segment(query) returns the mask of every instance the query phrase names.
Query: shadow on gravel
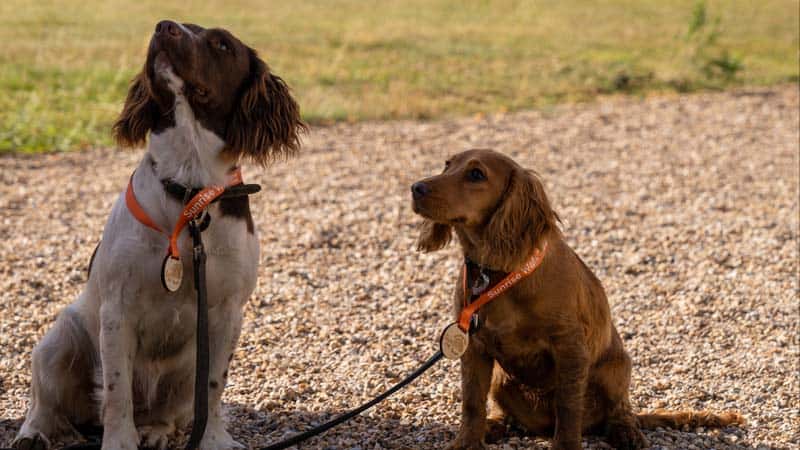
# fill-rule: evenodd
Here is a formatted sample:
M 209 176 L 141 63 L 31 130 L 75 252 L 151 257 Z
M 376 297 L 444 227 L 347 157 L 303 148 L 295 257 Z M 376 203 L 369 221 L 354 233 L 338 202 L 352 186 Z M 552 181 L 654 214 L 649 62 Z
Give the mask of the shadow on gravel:
M 443 449 L 454 437 L 457 426 L 453 424 L 429 423 L 415 423 L 413 417 L 407 420 L 400 418 L 382 418 L 366 415 L 357 417 L 319 436 L 301 444 L 299 448 L 308 448 L 332 450 L 381 448 L 386 449 Z M 323 423 L 342 412 L 312 412 L 300 409 L 278 409 L 264 411 L 236 403 L 227 403 L 226 407 L 229 418 L 228 430 L 235 439 L 251 449 L 258 449 Z M 787 448 L 762 445 L 755 446 L 747 443 L 733 443 L 723 438 L 722 434 L 681 432 L 676 430 L 648 431 L 644 432 L 653 445 L 651 449 L 685 449 L 690 442 L 697 449 L 783 450 Z M 549 441 L 542 439 L 533 439 L 520 430 L 512 428 L 506 437 L 493 448 L 503 449 L 508 443 L 511 448 L 540 449 L 550 449 Z M 0 448 L 8 447 L 22 424 L 23 417 L 15 418 L 0 418 Z M 599 436 L 584 436 L 584 447 L 606 449 L 610 448 Z M 746 437 L 746 429 L 728 429 L 722 430 L 727 435 L 734 434 L 740 437 Z M 666 440 L 674 441 L 671 445 Z
M 378 448 L 391 449 L 442 448 L 455 436 L 455 427 L 449 424 L 433 423 L 417 423 L 419 419 L 410 414 L 408 419 L 399 418 L 371 417 L 368 410 L 364 415 L 359 416 L 301 444 L 299 448 L 330 449 Z M 317 426 L 346 411 L 333 411 L 313 412 L 301 409 L 290 409 L 281 407 L 269 410 L 258 410 L 247 405 L 226 403 L 229 420 L 228 429 L 235 439 L 250 448 L 261 448 Z
M 358 448 L 411 449 L 432 449 L 441 448 L 454 437 L 454 432 L 451 426 L 434 423 L 420 424 L 399 419 L 374 418 L 367 415 L 357 417 L 325 433 L 319 437 L 313 438 L 300 444 L 300 448 L 317 449 L 354 449 Z M 310 412 L 299 409 L 295 410 L 274 409 L 268 412 L 255 409 L 246 405 L 225 403 L 228 416 L 228 431 L 239 442 L 251 449 L 263 447 L 313 427 L 330 419 L 342 412 Z M 8 448 L 22 424 L 23 418 L 0 418 L 0 448 Z M 53 442 L 56 448 L 75 442 Z M 183 448 L 183 445 L 171 445 L 170 448 Z
M 419 423 L 418 415 L 410 413 L 408 419 L 371 417 L 368 412 L 301 444 L 300 448 L 333 450 L 382 448 L 387 449 L 442 449 L 455 437 L 458 424 Z M 317 426 L 344 412 L 312 412 L 301 409 L 285 409 L 259 410 L 246 405 L 234 403 L 226 405 L 230 419 L 229 430 L 236 440 L 250 448 L 261 448 Z M 785 447 L 756 446 L 743 442 L 731 442 L 724 437 L 734 435 L 740 441 L 747 437 L 747 429 L 727 428 L 706 433 L 697 433 L 672 430 L 656 431 L 646 430 L 645 434 L 653 445 L 651 449 L 687 449 L 785 450 Z M 512 427 L 504 438 L 489 449 L 518 449 L 545 450 L 551 448 L 548 439 L 530 436 L 522 430 Z M 584 448 L 611 449 L 601 437 L 593 435 L 584 436 Z
M 4 418 L 0 417 L 0 448 L 9 447 L 12 441 L 23 422 L 23 417 L 15 418 Z

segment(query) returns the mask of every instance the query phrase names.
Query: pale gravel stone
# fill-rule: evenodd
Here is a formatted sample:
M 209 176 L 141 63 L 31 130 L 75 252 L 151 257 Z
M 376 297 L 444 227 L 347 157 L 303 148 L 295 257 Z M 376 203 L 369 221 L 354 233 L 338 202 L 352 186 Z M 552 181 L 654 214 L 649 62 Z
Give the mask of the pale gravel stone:
M 750 421 L 746 428 L 646 431 L 655 448 L 739 449 L 800 448 L 800 396 L 798 368 L 798 88 L 790 87 L 645 99 L 620 99 L 535 112 L 431 122 L 374 122 L 314 128 L 300 157 L 265 170 L 245 169 L 246 179 L 264 186 L 252 205 L 263 247 L 258 288 L 246 308 L 246 319 L 225 395 L 234 437 L 251 446 L 262 445 L 321 422 L 377 394 L 408 373 L 435 350 L 435 338 L 449 319 L 449 296 L 459 260 L 455 247 L 428 256 L 413 251 L 419 220 L 409 208 L 409 184 L 441 170 L 445 157 L 469 147 L 495 147 L 540 172 L 561 217 L 567 238 L 606 285 L 616 323 L 634 360 L 632 404 L 637 408 L 740 410 Z M 77 295 L 85 279 L 84 271 L 110 209 L 142 153 L 100 150 L 66 154 L 0 156 L 0 446 L 9 443 L 20 424 L 27 404 L 32 347 L 52 323 L 55 314 Z M 457 363 L 442 362 L 409 387 L 366 414 L 308 443 L 301 448 L 362 449 L 441 448 L 453 437 L 459 422 L 460 389 Z M 549 449 L 549 441 L 516 433 L 494 448 Z M 597 436 L 586 436 L 585 448 L 608 448 Z

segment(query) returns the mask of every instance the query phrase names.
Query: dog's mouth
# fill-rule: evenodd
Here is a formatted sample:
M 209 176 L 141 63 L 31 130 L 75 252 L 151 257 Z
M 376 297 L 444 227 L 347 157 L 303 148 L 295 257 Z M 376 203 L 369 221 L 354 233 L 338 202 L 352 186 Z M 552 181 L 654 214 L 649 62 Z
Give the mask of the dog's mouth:
M 166 88 L 175 95 L 187 95 L 191 94 L 193 98 L 202 103 L 207 101 L 209 96 L 209 89 L 201 84 L 189 80 L 178 72 L 175 66 L 170 59 L 168 52 L 165 50 L 156 50 L 148 69 L 152 80 L 156 83 Z
M 415 198 L 412 202 L 412 208 L 415 213 L 419 215 L 428 219 L 435 219 L 431 215 L 431 211 L 420 201 Z
M 152 69 L 153 79 L 157 82 L 161 83 L 167 87 L 171 91 L 176 94 L 180 94 L 183 92 L 184 84 L 183 79 L 177 75 L 169 56 L 165 50 L 158 50 L 153 58 Z
M 441 214 L 442 211 L 438 208 L 433 208 L 424 204 L 418 200 L 414 200 L 412 203 L 412 208 L 414 212 L 424 218 L 434 222 L 449 225 L 465 224 L 467 220 L 465 217 L 458 216 L 451 218 L 447 218 L 446 214 Z
M 165 77 L 169 71 L 170 72 L 174 73 L 173 68 L 168 55 L 165 50 L 158 50 L 155 54 L 152 64 L 153 73 L 158 77 Z

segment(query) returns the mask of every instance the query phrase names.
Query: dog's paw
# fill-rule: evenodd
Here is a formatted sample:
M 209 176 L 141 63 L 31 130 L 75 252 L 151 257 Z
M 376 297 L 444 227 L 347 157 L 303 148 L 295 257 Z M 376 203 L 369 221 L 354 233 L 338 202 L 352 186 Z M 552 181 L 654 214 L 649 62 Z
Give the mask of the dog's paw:
M 458 437 L 446 447 L 446 450 L 485 450 L 485 444 L 480 440 L 475 440 Z
M 573 440 L 554 440 L 552 447 L 553 450 L 581 450 L 582 448 L 581 440 L 579 438 L 577 441 Z
M 508 426 L 504 420 L 487 419 L 487 430 L 485 440 L 488 444 L 494 444 L 502 440 L 507 434 L 508 430 Z
M 139 437 L 140 447 L 147 449 L 162 450 L 166 449 L 169 441 L 169 437 L 174 433 L 175 429 L 173 425 L 158 424 L 160 425 L 152 425 L 142 426 L 137 429 Z
M 234 440 L 226 430 L 222 421 L 217 421 L 214 423 L 209 423 L 199 447 L 202 450 L 232 450 L 245 449 L 246 447 L 240 443 Z
M 104 427 L 105 431 L 103 436 L 102 445 L 102 450 L 138 450 L 139 436 L 135 427 L 131 423 L 130 425 L 117 428 L 113 428 L 106 426 Z
M 23 435 L 22 433 L 14 439 L 11 445 L 12 448 L 16 450 L 48 450 L 50 447 L 50 442 L 43 434 L 37 431 L 29 431 Z
M 610 427 L 607 436 L 608 443 L 619 450 L 638 450 L 648 448 L 650 444 L 641 431 L 637 427 L 629 425 L 615 425 Z

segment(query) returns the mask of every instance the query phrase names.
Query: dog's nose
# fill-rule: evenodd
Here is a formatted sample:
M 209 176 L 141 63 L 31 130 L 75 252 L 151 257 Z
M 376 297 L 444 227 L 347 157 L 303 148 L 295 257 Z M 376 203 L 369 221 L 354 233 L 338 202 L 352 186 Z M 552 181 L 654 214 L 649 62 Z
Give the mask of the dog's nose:
M 181 28 L 178 24 L 172 21 L 168 20 L 162 20 L 156 25 L 155 30 L 155 35 L 167 35 L 173 37 L 180 37 L 182 33 Z
M 411 186 L 412 193 L 414 198 L 417 199 L 421 198 L 430 193 L 431 191 L 430 187 L 424 182 L 416 182 Z

